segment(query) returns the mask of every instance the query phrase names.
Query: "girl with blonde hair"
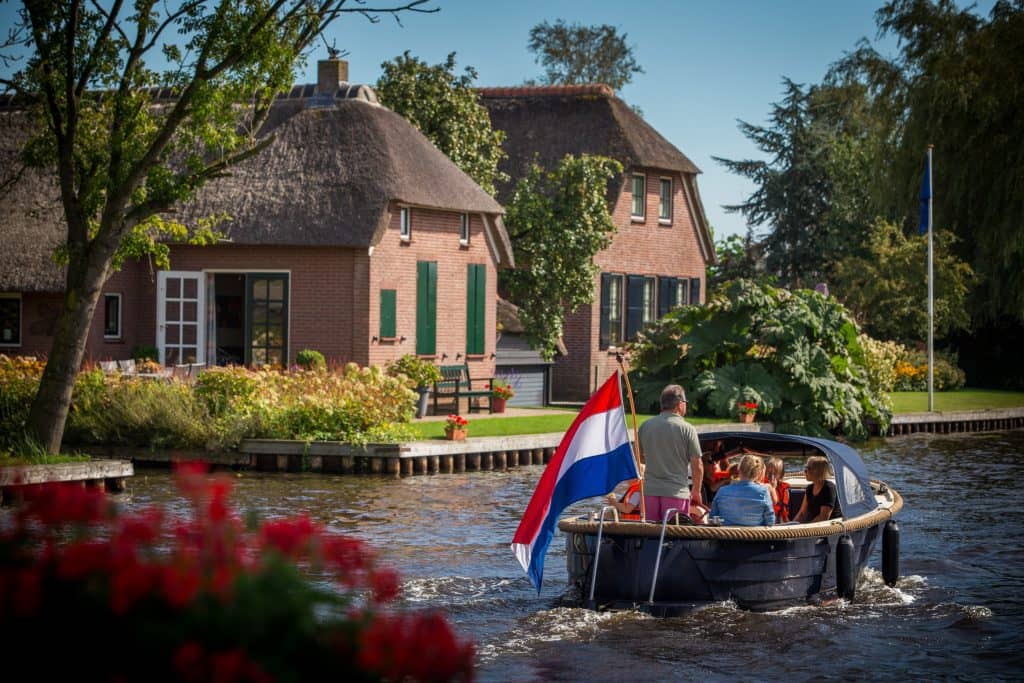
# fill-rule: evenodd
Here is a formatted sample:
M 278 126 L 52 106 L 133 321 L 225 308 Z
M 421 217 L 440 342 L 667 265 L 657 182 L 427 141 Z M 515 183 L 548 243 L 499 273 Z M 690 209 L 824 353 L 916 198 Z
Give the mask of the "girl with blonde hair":
M 765 469 L 764 461 L 758 455 L 746 454 L 740 461 L 738 467 L 739 480 L 720 489 L 712 502 L 711 513 L 712 517 L 721 517 L 723 525 L 734 526 L 757 526 L 774 524 L 775 516 L 768 487 L 758 482 L 764 477 Z

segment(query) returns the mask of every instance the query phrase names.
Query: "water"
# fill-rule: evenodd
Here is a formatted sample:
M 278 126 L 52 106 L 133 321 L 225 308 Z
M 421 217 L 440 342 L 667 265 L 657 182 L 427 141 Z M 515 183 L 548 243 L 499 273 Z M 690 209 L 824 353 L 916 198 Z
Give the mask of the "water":
M 365 538 L 403 573 L 406 608 L 443 608 L 462 635 L 474 638 L 479 650 L 479 679 L 486 681 L 621 681 L 639 676 L 647 680 L 885 680 L 920 679 L 1021 680 L 1024 676 L 1024 605 L 1024 513 L 1019 488 L 1024 476 L 1024 431 L 968 435 L 919 435 L 869 443 L 860 450 L 872 476 L 888 482 L 906 498 L 898 519 L 901 529 L 901 579 L 895 588 L 886 587 L 880 578 L 878 550 L 858 588 L 857 601 L 763 613 L 744 612 L 725 602 L 676 619 L 657 619 L 634 613 L 598 613 L 562 605 L 560 598 L 566 582 L 563 535 L 557 533 L 547 557 L 544 589 L 538 597 L 507 547 L 542 469 L 536 466 L 506 473 L 481 472 L 391 480 L 306 474 L 241 474 L 234 495 L 241 509 L 255 509 L 265 516 L 288 516 L 304 511 L 332 529 Z M 185 511 L 166 471 L 138 471 L 124 500 L 128 508 L 158 502 Z M 593 502 L 574 507 L 579 511 L 596 506 Z

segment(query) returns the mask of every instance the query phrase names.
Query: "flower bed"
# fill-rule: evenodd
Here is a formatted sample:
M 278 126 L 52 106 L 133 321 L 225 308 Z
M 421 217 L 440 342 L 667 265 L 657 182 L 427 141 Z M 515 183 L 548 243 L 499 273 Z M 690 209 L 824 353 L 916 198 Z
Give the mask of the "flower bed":
M 346 441 L 351 443 L 396 442 L 413 437 L 408 425 L 415 411 L 416 395 L 402 378 L 388 376 L 378 368 L 363 368 L 350 364 L 340 368 L 287 371 L 276 369 L 212 368 L 201 373 L 193 383 L 154 381 L 120 374 L 108 375 L 96 369 L 83 371 L 77 379 L 65 439 L 67 443 L 135 446 L 153 448 L 223 449 L 236 447 L 242 438 L 267 438 Z M 29 406 L 37 389 L 44 364 L 34 359 L 0 357 L 0 448 L 12 446 L 23 433 Z
M 371 549 L 358 539 L 329 533 L 306 517 L 245 525 L 229 504 L 230 479 L 205 477 L 200 468 L 191 465 L 177 472 L 179 487 L 192 507 L 191 519 L 175 518 L 157 506 L 136 514 L 119 514 L 102 493 L 77 486 L 49 485 L 27 489 L 25 503 L 0 526 L 0 619 L 6 626 L 6 650 L 31 663 L 33 674 L 47 680 L 71 677 L 104 680 L 257 681 L 286 680 L 471 680 L 474 647 L 457 639 L 443 616 L 431 613 L 403 614 L 390 607 L 401 589 L 397 573 L 378 564 Z M 60 636 L 59 655 L 54 657 L 54 636 Z

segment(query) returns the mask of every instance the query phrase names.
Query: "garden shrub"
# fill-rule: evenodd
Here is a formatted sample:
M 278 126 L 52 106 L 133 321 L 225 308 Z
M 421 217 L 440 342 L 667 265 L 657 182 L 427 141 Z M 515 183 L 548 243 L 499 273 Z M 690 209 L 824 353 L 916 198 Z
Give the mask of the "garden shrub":
M 415 389 L 431 386 L 442 379 L 439 369 L 431 362 L 422 360 L 413 354 L 405 354 L 387 366 L 387 375 L 394 377 L 404 376 L 411 388 Z
M 672 312 L 642 331 L 633 345 L 635 386 L 640 406 L 656 405 L 662 386 L 673 381 L 686 387 L 694 412 L 733 420 L 737 403 L 754 401 L 780 432 L 824 436 L 839 434 L 852 438 L 866 438 L 869 420 L 884 430 L 892 416 L 886 398 L 870 380 L 857 326 L 845 308 L 836 301 L 809 290 L 790 291 L 743 279 L 723 285 L 704 306 L 687 306 Z
M 899 391 L 927 391 L 927 377 L 928 365 L 927 352 L 920 350 L 907 350 L 896 364 L 895 371 L 896 378 L 894 390 Z M 933 386 L 936 391 L 949 391 L 962 388 L 965 384 L 966 377 L 964 371 L 957 366 L 957 357 L 953 354 L 942 352 L 936 352 L 934 358 L 934 367 Z
M 30 407 L 38 388 L 45 362 L 33 357 L 7 356 L 0 353 L 0 451 L 6 450 L 24 440 L 26 423 Z
M 326 360 L 322 353 L 316 350 L 310 349 L 303 349 L 298 352 L 296 356 L 296 364 L 300 367 L 307 370 L 318 369 L 326 369 Z
M 893 391 L 896 383 L 896 364 L 907 354 L 907 349 L 896 341 L 882 341 L 874 339 L 866 334 L 860 334 L 859 340 L 864 349 L 865 355 L 865 367 L 867 371 L 869 380 L 877 392 L 888 393 Z

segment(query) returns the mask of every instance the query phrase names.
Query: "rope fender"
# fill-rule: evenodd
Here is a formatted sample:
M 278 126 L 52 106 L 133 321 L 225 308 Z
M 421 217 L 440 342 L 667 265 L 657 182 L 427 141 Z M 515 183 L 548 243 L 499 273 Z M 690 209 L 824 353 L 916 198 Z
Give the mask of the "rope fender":
M 848 520 L 837 519 L 817 523 L 766 527 L 720 527 L 697 525 L 667 525 L 664 538 L 687 539 L 749 540 L 754 541 L 769 540 L 782 540 L 813 537 L 826 537 L 850 532 L 873 526 L 892 518 L 903 506 L 903 497 L 893 489 L 887 489 L 892 496 L 891 505 Z M 604 536 L 660 537 L 662 524 L 652 522 L 613 522 L 606 521 L 602 532 Z M 558 524 L 558 529 L 568 533 L 597 534 L 599 522 L 574 518 L 562 518 Z

